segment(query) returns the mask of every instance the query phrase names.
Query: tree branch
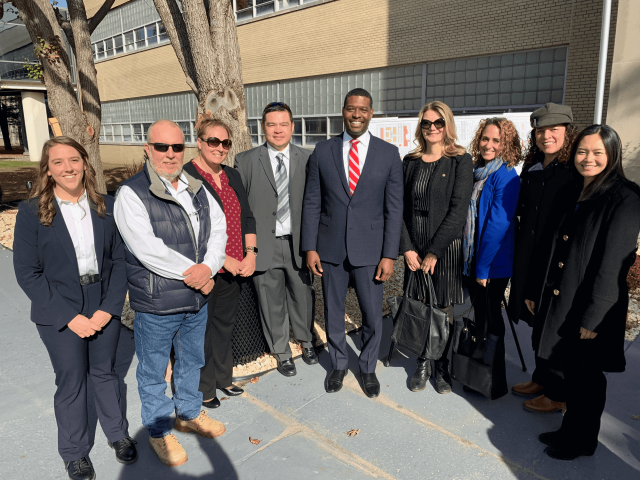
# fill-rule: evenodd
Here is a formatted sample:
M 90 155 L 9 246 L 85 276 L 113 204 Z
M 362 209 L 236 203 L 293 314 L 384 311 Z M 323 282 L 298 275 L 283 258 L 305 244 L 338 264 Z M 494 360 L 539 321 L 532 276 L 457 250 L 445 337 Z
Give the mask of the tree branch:
M 110 10 L 115 1 L 116 0 L 105 0 L 103 4 L 89 22 L 89 33 L 92 34 L 97 27 L 107 14 Z
M 72 29 L 70 21 L 63 16 L 60 11 L 58 7 L 54 7 L 54 11 L 56 16 L 57 21 L 60 27 L 65 34 L 70 45 L 75 55 L 76 55 L 75 39 L 74 38 Z

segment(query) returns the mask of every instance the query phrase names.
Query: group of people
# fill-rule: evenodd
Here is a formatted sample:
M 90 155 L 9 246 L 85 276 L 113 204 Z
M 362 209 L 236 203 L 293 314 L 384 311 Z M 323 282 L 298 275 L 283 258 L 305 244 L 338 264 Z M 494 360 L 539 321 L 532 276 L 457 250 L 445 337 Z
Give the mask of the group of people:
M 114 198 L 96 192 L 95 172 L 83 147 L 69 137 L 56 137 L 45 143 L 33 197 L 19 206 L 14 239 L 14 263 L 17 280 L 32 302 L 31 317 L 49 354 L 56 375 L 55 412 L 58 428 L 58 449 L 71 480 L 95 479 L 91 462 L 87 412 L 87 377 L 92 381 L 99 420 L 119 463 L 130 464 L 137 460 L 136 442 L 129 436 L 126 414 L 120 410 L 120 380 L 114 369 L 121 311 L 127 292 L 133 310 L 138 389 L 151 448 L 166 466 L 179 466 L 189 458 L 171 429 L 213 438 L 226 432 L 223 424 L 209 417 L 206 409 L 220 407 L 217 389 L 232 397 L 244 392 L 232 383 L 231 339 L 242 281 L 253 281 L 265 338 L 283 376 L 297 375 L 289 343 L 290 327 L 308 365 L 318 364 L 313 327 L 314 299 L 312 274 L 322 279 L 328 349 L 332 367 L 324 385 L 328 393 L 338 392 L 348 371 L 348 352 L 344 324 L 346 294 L 352 279 L 363 318 L 359 363 L 362 391 L 369 397 L 379 396 L 380 385 L 375 373 L 382 333 L 383 283 L 391 277 L 398 254 L 405 256 L 405 282 L 419 270 L 431 276 L 438 306 L 446 311 L 453 326 L 453 305 L 464 303 L 464 288 L 468 289 L 478 318 L 486 320 L 488 332 L 504 340 L 501 300 L 511 279 L 509 314 L 532 325 L 537 367 L 531 382 L 512 386 L 513 394 L 535 397 L 524 408 L 541 413 L 566 409 L 561 429 L 539 436 L 551 457 L 568 459 L 594 453 L 606 395 L 605 371 L 624 370 L 623 337 L 627 305 L 626 274 L 633 261 L 640 224 L 640 190 L 623 176 L 620 139 L 610 127 L 597 124 L 578 133 L 569 107 L 549 104 L 531 114 L 532 132 L 521 177 L 514 168 L 523 159 L 522 144 L 513 123 L 503 117 L 482 120 L 469 150 L 458 144 L 452 110 L 440 101 L 423 106 L 415 135 L 417 147 L 402 160 L 396 147 L 368 133 L 373 113 L 371 94 L 359 87 L 346 94 L 343 110 L 344 133 L 316 145 L 313 152 L 293 145 L 294 118 L 288 105 L 275 101 L 264 108 L 261 124 L 266 143 L 235 156 L 235 168 L 225 165 L 234 137 L 224 122 L 206 116 L 197 123 L 198 156 L 184 164 L 185 141 L 178 124 L 160 119 L 148 129 L 144 170 L 121 184 Z M 435 388 L 440 393 L 451 392 L 449 358 L 451 331 L 445 352 L 434 363 Z M 410 381 L 410 390 L 423 391 L 433 370 L 423 354 Z M 171 398 L 165 394 L 167 365 L 172 369 Z M 505 358 L 497 381 L 507 392 Z

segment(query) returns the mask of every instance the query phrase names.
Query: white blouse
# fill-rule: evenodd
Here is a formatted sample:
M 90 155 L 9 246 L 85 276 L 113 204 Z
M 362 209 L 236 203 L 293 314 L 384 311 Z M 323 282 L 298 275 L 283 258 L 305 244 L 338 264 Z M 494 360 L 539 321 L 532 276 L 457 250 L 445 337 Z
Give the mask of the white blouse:
M 80 276 L 99 273 L 95 248 L 94 236 L 92 220 L 88 199 L 85 191 L 75 204 L 69 201 L 60 199 L 57 195 L 55 196 L 74 246 Z

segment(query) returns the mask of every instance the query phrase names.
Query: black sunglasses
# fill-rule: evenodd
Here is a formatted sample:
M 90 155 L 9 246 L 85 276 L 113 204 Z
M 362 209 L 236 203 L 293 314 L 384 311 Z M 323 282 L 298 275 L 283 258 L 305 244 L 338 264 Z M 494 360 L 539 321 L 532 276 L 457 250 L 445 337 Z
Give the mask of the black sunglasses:
M 216 137 L 211 137 L 207 139 L 200 139 L 201 141 L 206 143 L 209 147 L 213 148 L 217 148 L 220 145 L 222 145 L 223 149 L 228 150 L 232 147 L 232 140 L 229 139 L 221 140 Z
M 432 121 L 424 119 L 420 122 L 420 125 L 422 129 L 430 130 L 432 125 L 434 125 L 438 130 L 442 129 L 445 125 L 446 124 L 444 119 L 440 118 L 432 122 Z
M 265 112 L 270 109 L 274 108 L 279 107 L 285 108 L 286 110 L 290 111 L 290 107 L 286 104 L 282 102 L 274 102 L 270 103 L 265 107 L 263 112 Z
M 178 153 L 183 152 L 185 148 L 185 144 L 175 144 L 155 143 L 149 143 L 149 145 L 152 145 L 156 151 L 163 153 L 167 152 L 170 146 L 172 148 L 173 152 Z

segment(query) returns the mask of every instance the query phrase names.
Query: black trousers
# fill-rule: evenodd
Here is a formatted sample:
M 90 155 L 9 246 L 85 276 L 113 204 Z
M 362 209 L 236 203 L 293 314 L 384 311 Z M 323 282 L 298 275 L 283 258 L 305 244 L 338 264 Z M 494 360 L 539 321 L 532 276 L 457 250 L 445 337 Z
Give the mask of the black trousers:
M 87 374 L 93 386 L 95 404 L 100 424 L 109 442 L 119 441 L 128 435 L 128 423 L 120 408 L 120 385 L 118 375 L 114 369 L 121 324 L 117 319 L 112 319 L 100 332 L 88 338 L 81 338 L 67 327 L 59 331 L 53 326 L 36 324 L 37 330 L 48 352 L 55 374 L 56 392 L 54 396 L 54 408 L 58 431 L 58 451 L 64 461 L 72 461 L 88 455 L 90 450 L 88 426 L 87 399 Z M 97 282 L 83 287 L 84 303 L 83 315 L 91 317 L 99 307 L 101 295 L 101 283 Z
M 237 279 L 231 273 L 225 272 L 216 274 L 214 278 L 215 284 L 208 300 L 208 318 L 206 327 L 204 348 L 205 354 L 205 363 L 201 370 L 199 389 L 203 394 L 203 398 L 207 400 L 216 397 L 216 388 L 228 388 L 232 383 L 233 360 L 231 339 L 236 320 L 236 316 L 240 287 Z
M 544 395 L 550 399 L 557 402 L 567 402 L 567 389 L 563 369 L 556 367 L 547 360 L 539 357 L 535 354 L 535 369 L 532 375 L 532 381 L 540 385 L 544 386 Z
M 567 401 L 567 410 L 563 418 L 561 430 L 571 441 L 575 445 L 589 449 L 596 448 L 601 424 L 601 418 L 605 408 L 607 380 L 603 370 L 592 360 L 597 357 L 593 340 L 577 340 L 572 341 L 570 353 L 564 356 L 563 372 L 566 383 Z

